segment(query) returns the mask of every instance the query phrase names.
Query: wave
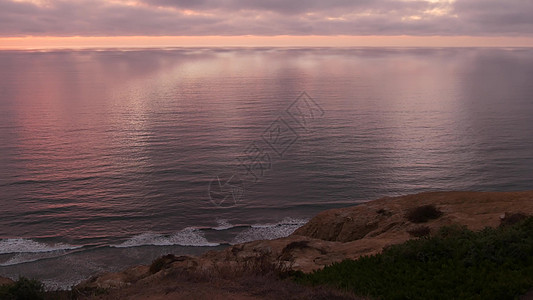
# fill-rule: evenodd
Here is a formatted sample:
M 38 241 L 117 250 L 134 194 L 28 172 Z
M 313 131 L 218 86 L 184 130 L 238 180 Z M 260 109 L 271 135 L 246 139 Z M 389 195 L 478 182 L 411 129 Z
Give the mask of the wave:
M 66 255 L 70 252 L 62 251 L 53 251 L 51 252 L 29 253 L 19 253 L 15 254 L 8 259 L 0 262 L 0 266 L 9 266 L 21 264 L 43 260 L 53 258 L 55 258 Z
M 221 219 L 217 219 L 216 221 L 218 226 L 211 228 L 218 231 L 227 230 L 235 227 L 235 226 L 231 224 L 226 220 Z
M 234 238 L 230 244 L 236 244 L 248 242 L 256 240 L 270 240 L 285 237 L 290 235 L 297 229 L 305 224 L 309 220 L 301 219 L 286 218 L 281 221 L 277 223 L 271 224 L 259 224 L 253 225 L 248 229 L 243 231 L 236 236 Z
M 298 228 L 305 224 L 308 220 L 304 219 L 286 218 L 276 223 L 255 224 L 249 225 L 235 225 L 226 220 L 218 219 L 216 227 L 200 228 L 189 227 L 172 234 L 164 234 L 152 232 L 148 232 L 136 235 L 118 244 L 106 245 L 115 248 L 126 248 L 144 246 L 174 246 L 197 247 L 213 247 L 225 244 L 237 244 L 257 240 L 282 238 L 291 234 Z M 46 243 L 30 239 L 18 238 L 0 240 L 0 254 L 5 260 L 0 259 L 0 265 L 8 265 L 57 256 L 62 255 L 69 250 L 73 250 L 83 248 L 83 246 L 76 246 L 63 243 Z M 211 242 L 205 236 L 205 232 L 212 230 L 219 231 L 234 230 L 238 229 L 236 236 L 230 233 L 227 240 L 223 241 Z
M 288 226 L 292 225 L 297 226 L 301 226 L 308 222 L 308 219 L 299 219 L 287 217 L 288 218 L 285 218 L 281 221 L 276 223 L 256 224 L 251 225 L 252 228 L 265 228 L 275 226 L 284 225 L 288 225 Z
M 4 254 L 17 253 L 38 253 L 58 251 L 69 250 L 77 249 L 83 246 L 75 246 L 67 244 L 61 243 L 48 244 L 36 241 L 30 239 L 18 238 L 14 239 L 6 239 L 0 240 L 0 255 Z
M 298 228 L 308 221 L 304 219 L 285 218 L 279 222 L 272 223 L 245 225 L 232 225 L 228 220 L 218 219 L 216 226 L 212 227 L 197 228 L 189 227 L 172 234 L 165 234 L 149 232 L 136 235 L 118 244 L 113 245 L 101 244 L 96 248 L 129 248 L 143 246 L 173 246 L 196 247 L 210 247 L 248 242 L 256 240 L 275 239 L 290 235 Z M 54 259 L 59 257 L 94 249 L 94 245 L 76 246 L 63 243 L 42 242 L 30 239 L 17 238 L 0 240 L 0 267 L 29 263 L 34 263 L 41 260 Z M 205 237 L 206 233 L 215 238 L 218 242 L 211 242 Z
M 113 245 L 110 247 L 123 248 L 134 247 L 151 245 L 158 246 L 169 246 L 174 245 L 185 246 L 208 247 L 219 246 L 219 243 L 212 243 L 207 240 L 199 229 L 193 228 L 186 228 L 174 234 L 168 235 L 153 233 L 143 233 L 135 236 L 117 245 Z
M 119 244 L 110 246 L 117 248 L 125 248 L 143 246 L 171 246 L 210 247 L 218 246 L 224 244 L 237 244 L 257 240 L 282 238 L 291 234 L 298 228 L 305 224 L 309 220 L 303 219 L 286 218 L 281 221 L 276 223 L 256 224 L 246 226 L 244 225 L 234 225 L 223 219 L 218 219 L 216 227 L 201 228 L 189 227 L 182 230 L 176 233 L 168 235 L 150 232 L 144 233 L 134 236 Z M 203 234 L 207 230 L 223 231 L 240 227 L 246 228 L 239 233 L 228 243 L 210 242 Z

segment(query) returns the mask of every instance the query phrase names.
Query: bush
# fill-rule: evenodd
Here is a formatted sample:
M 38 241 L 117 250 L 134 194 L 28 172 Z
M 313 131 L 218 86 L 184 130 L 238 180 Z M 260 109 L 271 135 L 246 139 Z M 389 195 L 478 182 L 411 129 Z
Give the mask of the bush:
M 386 216 L 387 216 L 387 217 L 392 215 L 392 212 L 389 211 L 385 209 L 382 208 L 376 211 L 376 212 L 381 215 Z
M 533 218 L 529 218 L 514 225 L 496 228 L 487 228 L 479 232 L 473 232 L 461 226 L 444 227 L 431 238 L 410 240 L 403 244 L 388 247 L 380 254 L 363 257 L 357 260 L 345 260 L 309 274 L 299 273 L 295 278 L 298 282 L 314 285 L 327 285 L 353 292 L 362 296 L 370 296 L 383 299 L 513 299 L 524 294 L 533 287 L 533 223 Z
M 20 277 L 14 284 L 1 286 L 0 289 L 0 299 L 11 300 L 37 300 L 44 299 L 45 292 L 44 285 L 39 281 L 32 279 L 28 279 L 24 277 Z
M 440 217 L 443 213 L 433 205 L 423 205 L 425 206 L 420 206 L 410 210 L 407 214 L 406 217 L 408 220 L 414 223 L 424 223 L 432 219 L 436 219 Z
M 501 219 L 500 220 L 500 226 L 506 226 L 513 225 L 527 218 L 528 216 L 522 213 L 505 213 L 503 218 Z
M 171 254 L 169 254 L 160 257 L 154 260 L 150 266 L 149 270 L 151 274 L 154 274 L 158 272 L 163 269 L 167 268 L 170 264 L 178 259 L 177 257 Z

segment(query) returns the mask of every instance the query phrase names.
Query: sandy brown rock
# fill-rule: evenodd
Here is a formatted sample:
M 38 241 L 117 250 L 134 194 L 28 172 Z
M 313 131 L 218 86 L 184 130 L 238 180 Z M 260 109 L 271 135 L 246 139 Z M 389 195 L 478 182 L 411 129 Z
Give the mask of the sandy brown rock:
M 149 266 L 141 265 L 143 266 L 136 266 L 120 272 L 107 273 L 97 276 L 95 276 L 77 285 L 76 288 L 82 290 L 80 289 L 102 288 L 100 289 L 119 288 L 124 287 L 136 282 L 150 275 Z
M 5 285 L 9 285 L 14 283 L 14 281 L 12 279 L 0 276 L 0 286 Z
M 427 193 L 375 200 L 351 207 L 323 211 L 288 237 L 274 240 L 264 240 L 235 245 L 220 251 L 210 251 L 199 257 L 179 257 L 170 260 L 168 264 L 155 274 L 150 274 L 147 266 L 134 268 L 118 273 L 105 274 L 85 282 L 85 286 L 105 288 L 124 287 L 134 284 L 156 284 L 173 272 L 181 272 L 210 274 L 228 272 L 238 272 L 243 268 L 275 268 L 279 270 L 299 270 L 307 272 L 347 259 L 354 259 L 364 255 L 379 253 L 385 246 L 402 243 L 411 238 L 408 232 L 422 225 L 428 227 L 431 233 L 445 225 L 456 224 L 464 225 L 473 230 L 480 230 L 487 226 L 494 227 L 499 225 L 502 218 L 519 212 L 528 215 L 533 215 L 533 191 L 526 192 L 439 192 Z M 435 206 L 443 213 L 440 217 L 422 224 L 411 223 L 406 217 L 407 212 L 417 207 L 431 204 Z

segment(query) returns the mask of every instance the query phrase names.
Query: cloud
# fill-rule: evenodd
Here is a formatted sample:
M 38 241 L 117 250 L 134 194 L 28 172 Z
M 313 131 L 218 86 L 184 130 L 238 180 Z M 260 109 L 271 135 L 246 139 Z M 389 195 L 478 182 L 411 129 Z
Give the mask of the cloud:
M 527 0 L 512 0 L 508 1 L 490 0 L 461 0 L 454 4 L 454 11 L 472 34 L 483 34 L 493 32 L 500 34 L 521 35 L 533 35 L 533 1 Z
M 167 7 L 172 7 L 182 9 L 189 9 L 229 11 L 242 11 L 271 12 L 288 15 L 317 12 L 339 12 L 342 10 L 371 9 L 392 10 L 402 7 L 410 7 L 427 5 L 427 1 L 404 1 L 382 0 L 330 0 L 326 1 L 320 0 L 294 0 L 290 1 L 284 0 L 203 0 L 196 1 L 188 0 L 142 0 L 145 4 Z
M 290 0 L 115 0 L 111 1 L 99 0 L 0 0 L 0 36 L 102 36 L 125 35 L 422 35 L 504 35 L 533 36 L 533 2 L 529 0 L 440 0 Z

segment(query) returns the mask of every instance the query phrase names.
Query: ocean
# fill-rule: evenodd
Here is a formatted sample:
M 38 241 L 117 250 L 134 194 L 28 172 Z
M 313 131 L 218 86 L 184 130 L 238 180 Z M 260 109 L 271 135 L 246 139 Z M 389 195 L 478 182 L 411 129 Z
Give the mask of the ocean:
M 148 263 L 164 253 L 197 254 L 242 242 L 287 236 L 321 210 L 354 205 L 377 198 L 430 191 L 466 190 L 479 191 L 533 190 L 533 49 L 521 48 L 168 48 L 162 49 L 123 49 L 0 51 L 0 275 L 15 278 L 20 275 L 39 279 L 49 286 L 66 288 L 94 274 Z

